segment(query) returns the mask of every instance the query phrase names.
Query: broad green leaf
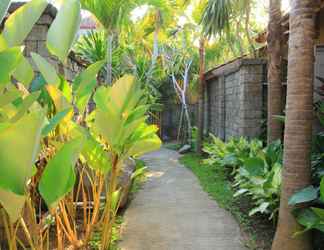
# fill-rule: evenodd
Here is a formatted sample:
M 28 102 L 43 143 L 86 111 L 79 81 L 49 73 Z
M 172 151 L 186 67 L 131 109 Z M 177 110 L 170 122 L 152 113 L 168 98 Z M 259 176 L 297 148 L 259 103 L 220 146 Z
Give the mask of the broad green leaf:
M 2 23 L 2 21 L 6 14 L 10 4 L 11 0 L 2 0 L 0 3 L 0 23 Z
M 110 98 L 110 94 L 111 88 L 109 87 L 102 86 L 100 87 L 99 87 L 94 95 L 94 100 L 98 108 L 99 108 L 104 111 L 106 111 L 108 102 Z
M 304 226 L 306 229 L 307 230 L 314 228 L 320 221 L 319 217 L 317 216 L 315 212 L 310 209 L 306 208 L 308 209 L 300 209 L 296 210 L 293 212 L 299 224 Z
M 119 111 L 121 112 L 125 111 L 126 107 L 127 107 L 130 100 L 131 100 L 131 96 L 136 85 L 134 77 L 130 75 L 126 75 L 121 78 L 117 80 L 111 88 L 110 98 L 111 96 L 110 104 Z
M 251 216 L 259 212 L 259 213 L 263 214 L 261 213 L 265 213 L 270 204 L 269 202 L 264 202 L 262 203 L 257 207 L 253 209 L 249 212 L 249 216 Z
M 11 122 L 15 122 L 19 120 L 28 110 L 34 103 L 38 98 L 40 94 L 40 91 L 36 92 L 35 92 L 29 95 L 25 98 L 24 98 L 22 102 L 17 108 L 17 113 L 11 118 Z
M 47 39 L 47 46 L 50 52 L 51 53 L 59 58 L 63 63 L 67 57 L 72 46 L 75 40 L 77 32 L 79 28 L 81 19 L 81 8 L 79 0 L 65 0 L 62 4 L 61 8 L 58 13 L 50 28 L 48 32 Z
M 113 146 L 118 135 L 118 131 L 120 131 L 121 127 L 122 121 L 119 117 L 114 114 L 114 113 L 109 106 L 106 111 L 101 110 L 98 106 L 98 109 L 96 110 L 95 119 L 95 124 L 94 122 L 96 132 L 102 136 L 106 141 L 108 143 L 112 146 Z
M 15 70 L 15 69 L 19 64 L 23 56 L 22 55 L 21 48 L 19 47 L 13 47 L 0 52 L 0 66 L 1 64 L 0 71 L 0 85 L 8 84 L 11 80 L 11 76 Z
M 80 115 L 81 114 L 83 114 L 87 104 L 88 104 L 89 100 L 96 85 L 96 77 L 99 71 L 103 66 L 105 63 L 105 61 L 100 61 L 91 65 L 77 76 L 73 83 L 73 91 L 75 92 L 75 96 L 76 106 L 78 107 Z
M 133 180 L 140 176 L 144 175 L 147 170 L 147 167 L 142 167 L 138 169 L 136 169 L 136 171 L 131 175 L 131 179 Z
M 26 200 L 26 197 L 23 195 L 18 195 L 12 192 L 0 188 L 0 203 L 5 210 L 9 216 L 11 224 L 12 223 L 14 223 L 21 217 L 23 208 Z
M 10 103 L 11 103 L 18 98 L 21 97 L 22 93 L 18 90 L 15 88 L 12 89 L 1 95 L 0 96 L 0 108 Z
M 13 73 L 14 78 L 25 85 L 27 88 L 29 85 L 32 81 L 34 77 L 34 72 L 32 67 L 27 59 L 23 56 L 20 62 L 17 66 L 17 67 Z
M 2 35 L 1 33 L 0 36 L 0 52 L 8 48 L 7 42 L 6 41 Z
M 322 201 L 323 203 L 324 201 L 324 178 L 322 178 L 320 184 L 320 198 Z
M 88 136 L 88 137 L 84 145 L 84 147 L 82 151 L 82 155 L 91 169 L 98 171 L 99 171 L 103 173 L 106 173 L 110 171 L 111 167 L 111 162 L 110 158 L 108 154 L 103 148 L 92 136 Z
M 72 87 L 73 85 L 73 92 L 76 92 L 79 88 L 83 89 L 82 88 L 87 85 L 94 80 L 96 80 L 96 77 L 101 68 L 103 67 L 106 62 L 104 61 L 99 61 L 91 65 L 77 76 L 73 82 Z
M 75 103 L 79 111 L 79 112 L 80 115 L 84 114 L 86 108 L 88 104 L 93 91 L 96 86 L 96 80 L 92 80 L 89 84 L 85 85 L 81 88 L 80 87 L 75 95 Z
M 40 17 L 48 4 L 46 0 L 33 0 L 23 5 L 12 14 L 9 17 L 6 21 L 4 29 L 2 34 L 7 43 L 8 47 L 18 46 L 22 44 L 25 39 L 32 29 L 34 25 Z
M 72 89 L 70 83 L 66 80 L 62 78 L 61 79 L 59 89 L 64 97 L 65 97 L 68 102 L 68 103 L 72 103 Z
M 134 143 L 130 148 L 127 153 L 127 156 L 132 156 L 137 157 L 149 152 L 157 150 L 161 147 L 161 141 L 159 137 L 155 135 L 152 138 L 141 140 Z
M 233 196 L 233 197 L 237 197 L 243 194 L 248 192 L 250 190 L 246 189 L 242 188 L 243 189 L 239 189 Z
M 51 131 L 55 129 L 58 124 L 65 118 L 67 114 L 71 112 L 71 108 L 68 108 L 56 114 L 42 130 L 42 136 L 47 136 Z
M 251 176 L 262 176 L 264 173 L 264 160 L 258 157 L 252 157 L 244 160 L 244 167 L 248 172 Z
M 312 186 L 309 186 L 299 191 L 290 197 L 288 205 L 294 205 L 298 204 L 312 201 L 318 198 L 318 192 L 316 188 Z
M 44 114 L 41 112 L 36 112 L 25 115 L 17 122 L 0 131 L 0 172 L 1 172 L 0 179 L 0 187 L 13 192 L 19 195 L 23 195 L 25 192 L 26 181 L 30 176 L 32 167 L 37 156 L 40 143 L 41 129 L 44 122 Z
M 39 55 L 35 53 L 31 53 L 32 58 L 38 68 L 43 76 L 47 83 L 51 85 L 55 85 L 57 86 L 59 85 L 61 81 L 59 77 L 56 72 L 55 68 L 42 57 Z
M 68 109 L 72 110 L 63 118 L 62 122 L 65 123 L 64 125 L 65 127 L 67 122 L 68 123 L 69 123 L 73 116 L 73 112 L 72 105 L 71 105 L 63 94 L 56 86 L 52 85 L 45 85 L 46 89 L 53 101 L 55 106 L 56 112 L 60 112 L 64 110 Z
M 320 208 L 318 208 L 312 207 L 311 209 L 320 217 L 322 222 L 324 223 L 324 209 Z
M 49 208 L 54 208 L 61 199 L 72 190 L 75 182 L 76 176 L 75 177 L 74 166 L 82 149 L 83 139 L 79 138 L 71 141 L 63 145 L 62 147 L 49 162 L 45 168 L 39 183 L 39 190 L 41 195 L 44 199 Z

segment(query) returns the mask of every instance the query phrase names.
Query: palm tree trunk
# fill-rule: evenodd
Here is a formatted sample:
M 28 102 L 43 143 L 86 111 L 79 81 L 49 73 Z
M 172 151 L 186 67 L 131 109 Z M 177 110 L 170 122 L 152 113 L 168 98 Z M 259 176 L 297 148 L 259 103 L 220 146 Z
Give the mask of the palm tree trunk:
M 196 150 L 199 155 L 203 154 L 202 153 L 202 149 L 204 130 L 204 103 L 205 83 L 204 75 L 205 67 L 205 41 L 204 37 L 201 37 L 200 41 L 199 56 L 200 54 L 199 73 L 199 82 L 198 99 L 199 97 L 198 104 L 198 114 L 197 129 L 198 127 L 197 136 L 197 140 L 196 142 L 197 146 Z
M 113 34 L 111 34 L 107 36 L 107 77 L 106 75 L 107 81 L 107 85 L 112 85 L 112 59 L 113 47 L 112 49 L 113 43 Z
M 281 0 L 270 0 L 269 7 L 270 16 L 269 19 L 267 45 L 268 43 L 268 112 L 267 123 L 268 121 L 267 130 L 267 140 L 268 144 L 274 141 L 282 138 L 282 133 L 283 127 L 281 122 L 274 118 L 275 115 L 282 115 L 282 81 L 281 76 L 282 64 L 281 47 L 282 43 L 281 24 Z
M 286 111 L 287 109 L 284 143 L 284 164 L 282 186 L 279 215 L 277 230 L 273 244 L 272 250 L 311 250 L 311 238 L 309 233 L 302 234 L 301 236 L 293 237 L 294 233 L 301 229 L 291 212 L 293 208 L 288 205 L 288 201 L 292 194 L 310 184 L 311 176 L 310 159 L 312 132 L 313 110 L 313 81 L 314 59 L 315 15 L 314 0 L 291 0 L 290 25 L 289 52 L 288 59 L 288 85 Z

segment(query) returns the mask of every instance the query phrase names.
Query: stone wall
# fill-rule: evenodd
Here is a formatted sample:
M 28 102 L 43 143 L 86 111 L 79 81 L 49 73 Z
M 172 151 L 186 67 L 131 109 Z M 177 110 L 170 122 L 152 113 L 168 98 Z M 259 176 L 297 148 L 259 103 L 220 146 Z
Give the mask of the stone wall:
M 251 138 L 259 136 L 261 132 L 261 126 L 263 111 L 263 91 L 264 69 L 265 61 L 258 59 L 237 59 L 237 60 L 210 71 L 206 74 L 207 84 L 206 93 L 207 91 L 206 106 L 207 107 L 205 115 L 207 118 L 206 130 L 224 140 L 227 140 L 232 137 L 243 136 Z

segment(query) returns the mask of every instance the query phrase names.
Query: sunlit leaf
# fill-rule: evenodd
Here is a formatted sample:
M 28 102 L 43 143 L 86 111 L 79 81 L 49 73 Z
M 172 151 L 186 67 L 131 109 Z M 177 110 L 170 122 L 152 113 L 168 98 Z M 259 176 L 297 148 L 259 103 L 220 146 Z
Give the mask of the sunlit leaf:
M 42 136 L 46 136 L 53 130 L 54 130 L 57 125 L 65 118 L 67 114 L 71 112 L 71 108 L 69 108 L 57 113 L 49 122 L 42 130 Z
M 22 214 L 22 210 L 24 206 L 26 199 L 25 195 L 18 195 L 14 193 L 0 188 L 0 203 L 5 210 L 9 216 L 11 223 L 15 223 Z
M 106 173 L 110 171 L 111 167 L 111 162 L 110 158 L 108 154 L 98 142 L 91 136 L 89 136 L 86 141 L 84 145 L 84 147 L 82 151 L 82 154 L 90 168 L 97 171 L 101 171 L 102 173 Z
M 60 79 L 56 72 L 55 68 L 42 57 L 39 55 L 35 53 L 31 53 L 32 58 L 38 68 L 43 76 L 47 83 L 51 85 L 55 85 L 57 86 L 59 85 L 61 80 Z
M 26 58 L 22 56 L 20 63 L 17 66 L 14 72 L 13 73 L 14 78 L 28 87 L 29 85 L 32 81 L 34 77 L 34 72 L 32 67 L 29 62 Z
M 65 61 L 72 46 L 75 41 L 76 35 L 80 25 L 81 17 L 81 8 L 79 0 L 67 0 L 62 3 L 61 8 L 58 13 L 50 28 L 48 32 L 47 39 L 47 46 L 50 52 L 51 53 L 59 58 L 63 62 Z
M 67 194 L 71 191 L 74 185 L 76 177 L 74 170 L 74 166 L 77 160 L 82 148 L 83 138 L 79 138 L 71 141 L 63 145 L 63 146 L 48 163 L 44 171 L 39 184 L 39 190 L 41 195 L 44 199 L 47 205 L 51 208 L 55 207 L 60 200 Z
M 161 146 L 161 141 L 158 136 L 155 135 L 148 139 L 140 140 L 134 143 L 128 151 L 127 154 L 128 156 L 132 156 L 137 157 L 142 155 L 148 152 L 155 151 L 153 150 L 158 150 Z
M 34 92 L 23 99 L 22 103 L 17 107 L 17 113 L 11 118 L 11 122 L 15 122 L 19 120 L 27 111 L 33 104 L 36 101 L 40 94 L 40 92 Z
M 12 102 L 18 98 L 21 97 L 22 93 L 18 90 L 15 88 L 12 89 L 1 95 L 0 96 L 0 108 Z
M 7 43 L 8 47 L 18 46 L 22 44 L 25 39 L 32 29 L 34 25 L 40 17 L 48 4 L 46 0 L 33 0 L 26 3 L 17 9 L 14 13 L 10 15 L 8 19 L 6 20 L 4 29 L 2 34 Z
M 41 130 L 44 120 L 44 114 L 41 112 L 35 112 L 26 115 L 16 122 L 4 129 L 0 133 L 0 148 L 1 146 L 0 155 L 0 173 L 1 171 L 0 180 L 0 186 L 5 189 L 13 192 L 19 195 L 23 195 L 25 191 L 26 180 L 30 177 L 31 170 L 37 155 L 40 143 Z
M 101 68 L 103 67 L 106 62 L 104 61 L 100 61 L 91 65 L 77 76 L 73 82 L 72 87 L 73 85 L 73 92 L 76 92 L 79 88 L 83 88 L 85 84 L 86 85 L 90 83 L 88 82 L 91 82 L 96 79 L 96 77 Z
M 21 48 L 19 47 L 13 47 L 0 52 L 0 63 L 1 67 L 0 68 L 0 85 L 3 85 L 9 83 L 11 79 L 11 76 L 20 62 L 23 56 L 22 55 Z

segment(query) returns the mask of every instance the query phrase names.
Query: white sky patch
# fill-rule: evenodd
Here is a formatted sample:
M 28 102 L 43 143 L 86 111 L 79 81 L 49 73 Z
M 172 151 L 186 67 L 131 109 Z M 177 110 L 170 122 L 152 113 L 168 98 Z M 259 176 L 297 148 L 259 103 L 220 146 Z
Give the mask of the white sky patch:
M 149 5 L 145 4 L 145 5 L 140 6 L 134 9 L 131 13 L 131 19 L 134 23 L 135 22 L 143 18 L 147 12 L 149 8 Z

